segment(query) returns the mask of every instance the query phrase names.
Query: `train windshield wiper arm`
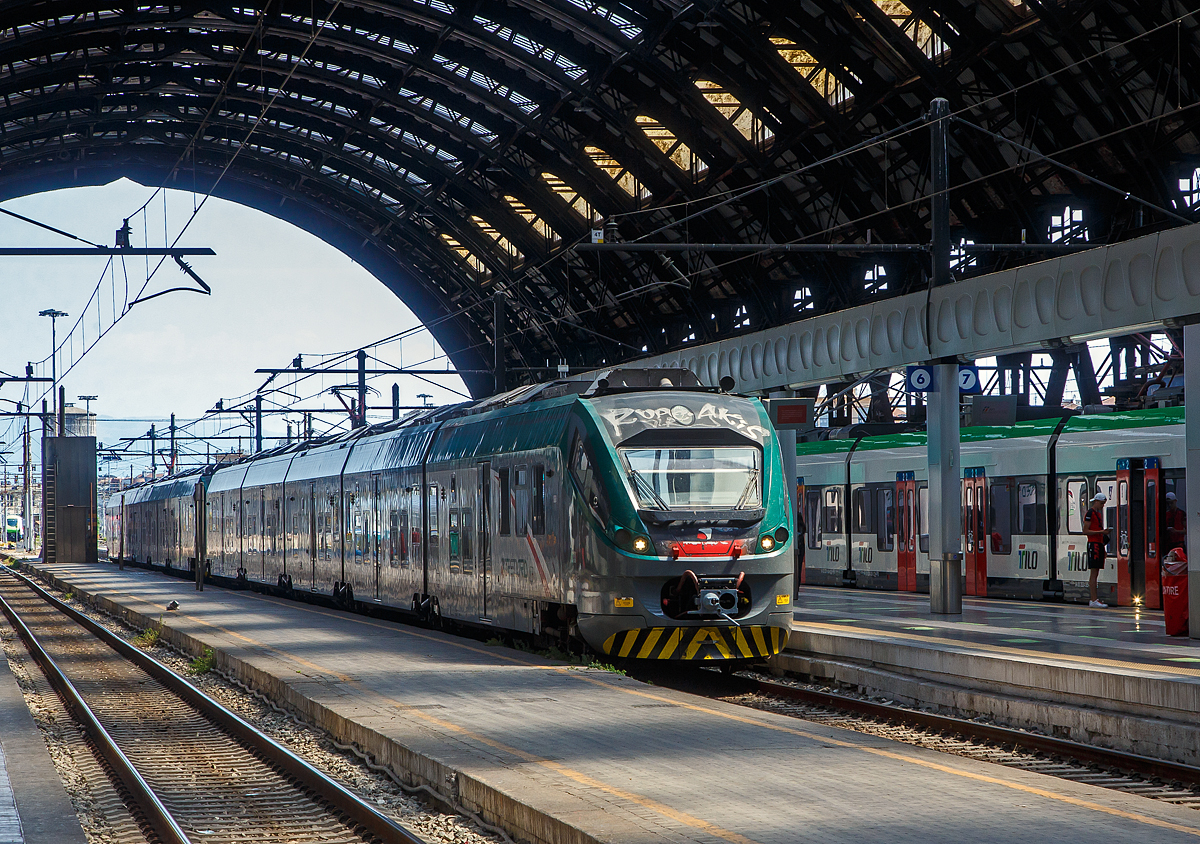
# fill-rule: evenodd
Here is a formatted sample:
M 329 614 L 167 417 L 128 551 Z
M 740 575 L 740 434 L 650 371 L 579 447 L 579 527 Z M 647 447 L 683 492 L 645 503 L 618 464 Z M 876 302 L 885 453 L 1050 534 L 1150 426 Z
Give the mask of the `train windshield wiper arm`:
M 750 495 L 754 490 L 754 486 L 758 478 L 758 468 L 753 468 L 750 472 L 746 485 L 737 503 L 734 508 L 736 510 L 746 509 L 746 504 Z
M 631 468 L 630 470 L 629 477 L 639 491 L 649 496 L 656 507 L 661 510 L 666 511 L 670 510 L 670 507 L 655 490 L 648 480 L 636 470 Z

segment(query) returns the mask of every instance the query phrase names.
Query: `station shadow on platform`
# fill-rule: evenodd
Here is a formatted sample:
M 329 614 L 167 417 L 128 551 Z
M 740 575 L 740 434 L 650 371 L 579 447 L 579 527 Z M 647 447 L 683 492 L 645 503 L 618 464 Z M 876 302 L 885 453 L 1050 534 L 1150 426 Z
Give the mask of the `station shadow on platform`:
M 254 594 L 209 587 L 199 594 L 187 583 L 139 570 L 58 564 L 38 566 L 66 589 L 141 626 L 157 621 L 170 599 L 180 601 L 181 609 L 164 617 L 163 638 L 193 652 L 212 646 L 221 666 L 328 730 L 342 742 L 352 741 L 411 782 L 423 782 L 524 839 L 539 842 L 747 842 L 823 841 L 955 842 L 1185 840 L 1200 837 L 1200 813 L 1126 794 L 970 760 L 645 684 L 624 676 L 570 666 L 453 636 Z

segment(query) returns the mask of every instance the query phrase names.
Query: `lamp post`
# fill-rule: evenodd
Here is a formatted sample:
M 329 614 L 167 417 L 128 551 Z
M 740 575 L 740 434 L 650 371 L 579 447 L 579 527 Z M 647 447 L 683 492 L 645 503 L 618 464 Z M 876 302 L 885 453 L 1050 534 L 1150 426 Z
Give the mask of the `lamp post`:
M 66 317 L 70 315 L 65 312 L 54 309 L 46 309 L 39 312 L 39 316 L 46 317 L 50 317 L 52 321 L 52 353 L 51 357 L 52 369 L 52 405 L 56 419 L 58 410 L 57 405 L 57 386 L 56 363 L 57 352 L 56 333 L 56 319 L 60 317 Z M 55 431 L 60 437 L 63 432 Z

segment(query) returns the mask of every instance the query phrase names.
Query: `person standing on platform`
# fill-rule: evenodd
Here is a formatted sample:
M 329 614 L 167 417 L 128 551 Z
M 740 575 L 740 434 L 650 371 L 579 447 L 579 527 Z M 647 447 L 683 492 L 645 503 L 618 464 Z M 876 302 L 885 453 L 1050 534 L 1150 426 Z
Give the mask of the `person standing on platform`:
M 1186 516 L 1183 509 L 1178 506 L 1176 493 L 1169 491 L 1166 495 L 1166 507 L 1164 512 L 1165 532 L 1165 539 L 1164 554 L 1175 548 L 1184 548 L 1186 544 Z
M 1106 532 L 1104 528 L 1102 512 L 1107 499 L 1103 492 L 1097 492 L 1091 501 L 1089 509 L 1085 512 L 1085 532 L 1087 536 L 1087 561 L 1089 572 L 1089 606 L 1095 608 L 1104 608 L 1108 605 L 1100 601 L 1098 595 L 1098 577 L 1105 564 L 1106 554 L 1105 548 Z

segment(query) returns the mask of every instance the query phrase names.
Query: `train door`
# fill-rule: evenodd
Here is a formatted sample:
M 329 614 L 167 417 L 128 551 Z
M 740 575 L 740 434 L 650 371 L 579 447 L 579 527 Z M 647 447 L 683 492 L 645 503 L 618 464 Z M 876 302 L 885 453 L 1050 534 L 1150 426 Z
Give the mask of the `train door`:
M 916 538 L 915 534 L 916 518 L 915 509 L 916 505 L 915 476 L 913 472 L 899 472 L 897 476 L 896 490 L 897 514 L 896 526 L 897 532 L 897 546 L 898 590 L 911 592 L 916 591 Z
M 316 483 L 310 481 L 308 492 L 308 505 L 309 518 L 307 528 L 309 536 L 308 559 L 311 576 L 308 587 L 315 590 L 316 582 L 316 565 L 318 550 L 317 528 Z
M 963 487 L 964 491 L 964 543 L 966 571 L 965 595 L 987 596 L 987 532 L 986 528 L 987 502 L 985 470 L 981 468 L 964 469 Z
M 1150 609 L 1162 607 L 1159 580 L 1159 557 L 1161 550 L 1159 531 L 1159 517 L 1163 500 L 1161 465 L 1157 458 L 1125 458 L 1117 460 L 1116 507 L 1117 604 L 1123 606 L 1142 604 Z M 1107 493 L 1104 481 L 1098 481 L 1098 490 Z
M 1160 534 L 1164 501 L 1163 482 L 1161 464 L 1159 458 L 1146 458 L 1144 462 L 1144 526 L 1145 546 L 1143 574 L 1143 605 L 1148 608 L 1156 609 L 1161 608 L 1160 565 L 1162 538 Z
M 478 569 L 481 585 L 480 618 L 489 618 L 488 604 L 492 554 L 491 536 L 493 523 L 492 490 L 492 465 L 490 461 L 479 463 L 478 468 L 479 481 L 478 488 L 478 546 L 479 562 Z
M 381 550 L 383 537 L 382 530 L 381 512 L 383 508 L 381 502 L 381 476 L 375 473 L 372 477 L 372 498 L 370 524 L 370 534 L 371 558 L 373 565 L 373 598 L 377 601 L 381 599 L 380 586 Z

